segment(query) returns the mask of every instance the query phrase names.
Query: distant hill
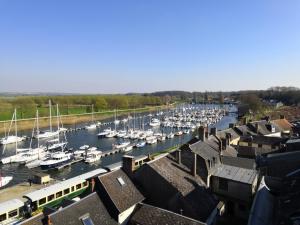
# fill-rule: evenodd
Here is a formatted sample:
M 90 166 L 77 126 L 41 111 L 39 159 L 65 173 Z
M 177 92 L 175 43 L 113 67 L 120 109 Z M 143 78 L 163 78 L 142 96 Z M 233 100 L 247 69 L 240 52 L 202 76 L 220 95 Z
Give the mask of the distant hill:
M 291 87 L 281 86 L 274 86 L 276 87 L 272 87 L 267 90 L 270 91 L 276 91 L 280 92 L 293 91 L 298 91 L 300 90 L 299 88 L 290 86 Z

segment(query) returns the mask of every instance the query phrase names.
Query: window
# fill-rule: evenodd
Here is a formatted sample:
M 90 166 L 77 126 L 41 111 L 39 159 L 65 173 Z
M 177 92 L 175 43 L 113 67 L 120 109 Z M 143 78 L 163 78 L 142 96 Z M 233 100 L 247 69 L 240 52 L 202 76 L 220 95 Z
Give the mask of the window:
M 69 188 L 64 190 L 64 195 L 65 195 L 70 193 L 70 189 Z
M 6 212 L 5 214 L 1 214 L 0 217 L 0 222 L 5 221 L 7 219 Z
M 219 179 L 219 189 L 226 191 L 228 191 L 228 181 L 226 179 L 220 178 Z
M 74 192 L 75 191 L 75 187 L 73 185 L 71 188 L 71 192 Z
M 121 177 L 117 178 L 117 179 L 121 186 L 124 186 L 125 184 L 125 183 L 122 177 Z
M 84 183 L 83 181 L 83 185 L 84 187 L 88 185 L 88 182 L 86 180 Z
M 76 185 L 76 190 L 80 189 L 81 187 L 81 183 Z
M 81 219 L 81 220 L 83 224 L 84 225 L 94 225 L 94 224 L 90 217 L 88 216 Z
M 46 203 L 46 198 L 43 198 L 39 200 L 39 205 L 42 205 Z
M 55 197 L 53 193 L 52 195 L 48 196 L 48 202 L 54 200 Z
M 58 192 L 56 194 L 56 198 L 62 197 L 62 191 Z
M 8 213 L 8 217 L 10 218 L 15 217 L 18 215 L 18 210 L 16 209 L 14 210 L 13 210 Z

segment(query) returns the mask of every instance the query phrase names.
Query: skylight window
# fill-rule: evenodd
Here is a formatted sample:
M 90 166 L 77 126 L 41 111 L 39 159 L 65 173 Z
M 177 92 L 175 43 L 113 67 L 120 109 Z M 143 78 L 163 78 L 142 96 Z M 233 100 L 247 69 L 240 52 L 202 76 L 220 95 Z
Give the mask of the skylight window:
M 81 220 L 83 224 L 84 225 L 94 225 L 94 224 L 90 217 L 88 216 L 81 219 Z
M 124 186 L 125 184 L 125 183 L 122 177 L 121 177 L 117 178 L 117 179 L 121 186 Z

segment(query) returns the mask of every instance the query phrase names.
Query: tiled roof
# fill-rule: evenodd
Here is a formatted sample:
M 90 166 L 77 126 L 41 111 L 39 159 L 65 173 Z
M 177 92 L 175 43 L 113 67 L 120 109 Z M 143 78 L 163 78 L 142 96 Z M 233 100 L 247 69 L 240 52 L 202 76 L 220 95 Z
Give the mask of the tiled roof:
M 129 223 L 131 225 L 203 225 L 205 224 L 195 220 L 189 218 L 172 212 L 164 209 L 145 204 L 139 204 L 138 208 L 131 219 Z
M 254 134 L 256 133 L 251 130 L 250 129 L 247 125 L 240 125 L 242 126 L 238 126 L 233 129 L 240 135 L 256 135 Z
M 282 131 L 288 131 L 292 130 L 292 126 L 293 127 L 291 123 L 288 120 L 284 119 L 279 119 L 275 120 L 272 120 L 271 123 L 275 124 L 280 128 L 281 128 Z
M 112 201 L 118 210 L 119 212 L 123 212 L 131 207 L 136 204 L 144 200 L 144 197 L 138 190 L 127 175 L 124 173 L 122 169 L 121 169 L 99 176 L 99 179 L 109 197 Z M 121 184 L 122 180 L 124 183 L 124 185 Z
M 99 197 L 97 193 L 94 192 L 81 200 L 70 205 L 49 215 L 49 217 L 53 225 L 83 225 L 81 218 L 88 215 L 91 219 L 95 225 L 97 224 L 106 225 L 117 225 L 118 223 L 112 219 Z

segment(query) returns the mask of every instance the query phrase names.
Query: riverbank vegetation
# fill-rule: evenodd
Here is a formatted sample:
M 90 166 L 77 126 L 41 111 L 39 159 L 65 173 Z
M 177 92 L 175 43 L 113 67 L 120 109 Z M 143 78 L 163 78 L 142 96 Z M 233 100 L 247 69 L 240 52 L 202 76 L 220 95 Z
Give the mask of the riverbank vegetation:
M 117 110 L 151 107 L 171 104 L 175 100 L 166 96 L 134 95 L 76 95 L 72 96 L 26 96 L 4 97 L 0 98 L 0 120 L 10 120 L 14 109 L 17 108 L 18 116 L 19 119 L 31 118 L 35 117 L 35 113 L 36 109 L 39 109 L 39 113 L 41 117 L 48 116 L 49 114 L 49 108 L 48 103 L 50 99 L 53 105 L 59 104 L 60 114 L 65 115 L 83 114 L 92 112 L 92 104 L 94 107 L 94 112 L 102 112 L 110 110 L 119 109 Z

